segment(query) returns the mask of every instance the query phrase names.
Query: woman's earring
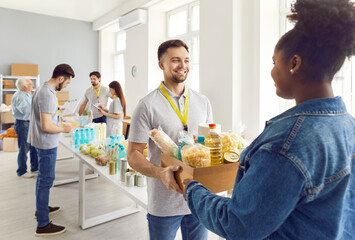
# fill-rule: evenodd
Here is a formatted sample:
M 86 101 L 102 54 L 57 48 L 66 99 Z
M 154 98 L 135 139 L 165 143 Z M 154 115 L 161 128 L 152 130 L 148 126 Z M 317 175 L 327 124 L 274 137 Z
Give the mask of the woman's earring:
M 293 69 L 290 69 L 290 73 L 294 72 L 293 71 Z

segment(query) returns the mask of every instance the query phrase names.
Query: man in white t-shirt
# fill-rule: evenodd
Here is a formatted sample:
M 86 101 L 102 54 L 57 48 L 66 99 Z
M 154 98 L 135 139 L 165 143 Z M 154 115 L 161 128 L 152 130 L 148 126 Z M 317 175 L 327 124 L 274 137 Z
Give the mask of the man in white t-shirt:
M 150 237 L 151 240 L 173 240 L 179 227 L 181 228 L 183 239 L 207 239 L 207 229 L 199 223 L 197 219 L 193 217 L 182 195 L 182 191 L 174 178 L 174 172 L 178 170 L 178 166 L 161 167 L 161 151 L 148 136 L 148 130 L 160 128 L 177 144 L 178 135 L 181 130 L 187 129 L 191 132 L 197 132 L 199 124 L 212 122 L 212 112 L 209 100 L 204 96 L 186 87 L 184 83 L 187 77 L 189 70 L 189 57 L 188 48 L 185 43 L 180 40 L 170 40 L 161 44 L 158 50 L 159 67 L 163 72 L 164 76 L 164 80 L 156 90 L 154 90 L 139 102 L 132 116 L 130 128 L 129 141 L 127 154 L 129 165 L 136 170 L 148 177 L 147 181 L 148 203 L 148 213 L 147 217 L 148 221 Z M 143 156 L 143 150 L 148 142 L 148 151 L 149 161 Z M 170 98 L 173 103 L 180 112 L 180 118 L 167 99 Z M 187 119 L 182 117 L 187 107 Z
M 88 88 L 85 93 L 84 99 L 79 109 L 79 115 L 82 115 L 88 103 L 93 104 L 97 106 L 100 104 L 104 106 L 105 108 L 107 107 L 108 99 L 111 95 L 108 88 L 101 85 L 101 75 L 99 72 L 95 71 L 89 74 L 92 86 L 92 87 Z M 106 123 L 106 117 L 101 114 L 98 110 L 97 108 L 89 106 L 91 108 L 93 115 L 93 122 L 98 123 L 102 122 Z

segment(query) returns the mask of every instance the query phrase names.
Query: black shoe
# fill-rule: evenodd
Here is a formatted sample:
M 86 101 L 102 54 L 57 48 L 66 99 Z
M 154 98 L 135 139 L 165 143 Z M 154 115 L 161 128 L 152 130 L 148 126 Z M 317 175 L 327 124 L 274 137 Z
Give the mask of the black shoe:
M 61 210 L 60 207 L 53 207 L 49 206 L 48 209 L 49 207 L 49 215 L 51 215 L 57 213 Z M 36 218 L 36 212 L 34 218 L 35 220 Z
M 42 228 L 37 227 L 35 235 L 36 236 L 40 237 L 41 236 L 51 236 L 60 234 L 65 232 L 66 230 L 67 229 L 63 226 L 58 226 L 54 224 L 53 225 L 51 221 L 48 225 Z

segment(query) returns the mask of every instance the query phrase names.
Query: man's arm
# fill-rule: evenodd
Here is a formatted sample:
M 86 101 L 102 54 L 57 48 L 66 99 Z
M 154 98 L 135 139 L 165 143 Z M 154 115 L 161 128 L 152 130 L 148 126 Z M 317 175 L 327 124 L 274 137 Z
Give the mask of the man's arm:
M 79 115 L 81 116 L 85 109 L 87 104 L 87 102 L 88 101 L 84 100 L 81 105 L 79 109 Z
M 128 145 L 127 156 L 129 165 L 134 169 L 139 172 L 146 176 L 155 178 L 161 181 L 166 186 L 168 190 L 173 190 L 179 193 L 183 193 L 181 189 L 175 180 L 174 175 L 175 171 L 179 170 L 179 166 L 170 166 L 165 168 L 159 167 L 153 164 L 144 157 L 143 153 L 146 143 L 137 143 L 129 142 Z
M 59 132 L 69 133 L 71 130 L 71 126 L 69 125 L 64 125 L 58 126 L 54 124 L 51 120 L 51 114 L 47 113 L 40 113 L 41 127 L 41 128 L 44 132 L 51 133 L 61 133 Z

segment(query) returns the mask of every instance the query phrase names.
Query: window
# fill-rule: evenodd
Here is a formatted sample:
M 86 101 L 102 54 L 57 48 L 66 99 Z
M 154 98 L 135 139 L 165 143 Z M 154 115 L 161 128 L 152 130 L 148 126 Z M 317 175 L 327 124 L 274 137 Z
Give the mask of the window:
M 355 73 L 355 59 L 353 56 L 350 60 L 346 59 L 344 64 L 334 77 L 332 84 L 333 90 L 335 96 L 341 96 L 346 105 L 348 112 L 355 116 L 355 76 L 351 73 Z M 291 13 L 290 9 L 293 2 L 293 0 L 280 0 L 280 31 L 281 37 L 285 33 L 293 28 L 293 24 L 292 24 L 287 20 L 286 16 Z M 294 100 L 286 100 L 280 99 L 280 112 L 282 112 L 296 105 Z
M 125 69 L 124 56 L 126 48 L 126 35 L 125 31 L 119 31 L 116 36 L 116 53 L 114 57 L 114 79 L 118 81 L 121 85 L 123 93 L 124 91 L 125 93 Z
M 199 6 L 198 2 L 194 2 L 174 10 L 167 12 L 167 27 L 168 39 L 180 39 L 186 43 L 189 47 L 190 63 L 190 71 L 186 83 L 187 86 L 196 91 L 199 91 Z

